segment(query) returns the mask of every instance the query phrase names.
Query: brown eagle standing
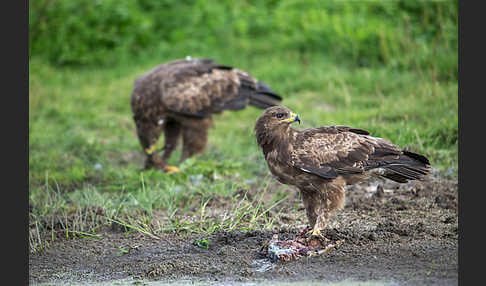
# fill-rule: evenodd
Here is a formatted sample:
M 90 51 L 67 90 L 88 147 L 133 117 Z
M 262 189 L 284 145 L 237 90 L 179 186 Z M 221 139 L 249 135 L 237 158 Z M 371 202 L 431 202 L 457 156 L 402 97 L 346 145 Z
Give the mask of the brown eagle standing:
M 430 173 L 430 167 L 428 159 L 424 156 L 403 150 L 385 139 L 370 136 L 368 132 L 364 130 L 343 126 L 326 126 L 301 130 L 293 129 L 289 124 L 300 120 L 298 116 L 283 106 L 275 106 L 266 109 L 256 122 L 255 129 L 258 145 L 262 148 L 264 156 L 270 171 L 281 183 L 295 186 L 300 190 L 309 223 L 312 228 L 312 235 L 321 236 L 321 231 L 324 230 L 332 212 L 342 208 L 344 203 L 346 185 L 358 183 L 371 174 L 375 174 L 400 183 L 405 183 L 409 180 L 420 180 Z
M 208 139 L 208 130 L 212 125 L 212 114 L 219 113 L 225 110 L 241 110 L 249 104 L 261 108 L 277 105 L 281 102 L 281 98 L 264 83 L 257 80 L 246 72 L 232 67 L 217 64 L 211 59 L 198 59 L 189 57 L 158 65 L 135 80 L 131 98 L 131 106 L 139 140 L 146 154 L 145 168 L 159 168 L 165 171 L 178 171 L 177 167 L 167 165 L 168 159 L 177 146 L 180 136 L 183 141 L 183 148 L 179 163 L 192 156 L 203 151 Z M 165 136 L 164 154 L 160 158 L 156 151 L 156 144 L 163 131 Z

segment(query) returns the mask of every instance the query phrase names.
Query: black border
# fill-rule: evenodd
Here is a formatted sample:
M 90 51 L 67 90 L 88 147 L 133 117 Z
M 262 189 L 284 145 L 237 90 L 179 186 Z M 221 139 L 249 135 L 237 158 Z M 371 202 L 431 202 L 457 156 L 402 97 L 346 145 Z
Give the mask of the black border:
M 2 215 L 2 236 L 3 256 L 6 262 L 3 271 L 6 284 L 15 285 L 29 285 L 29 247 L 28 243 L 29 215 L 29 179 L 28 174 L 29 168 L 28 151 L 29 129 L 29 53 L 28 49 L 29 27 L 29 1 L 9 1 L 2 3 L 2 16 L 0 22 L 2 29 L 2 39 L 1 44 L 3 60 L 2 65 L 2 95 L 3 103 L 0 105 L 3 125 L 2 151 L 5 155 L 2 159 L 3 172 L 2 189 L 3 194 Z
M 484 107 L 481 103 L 484 92 L 485 74 L 484 70 L 485 61 L 483 56 L 486 46 L 483 42 L 484 38 L 484 9 L 479 5 L 473 6 L 471 1 L 458 1 L 459 15 L 458 29 L 459 37 L 458 51 L 459 55 L 458 72 L 458 131 L 459 135 L 458 150 L 458 174 L 459 228 L 458 255 L 459 285 L 475 285 L 484 278 L 480 276 L 484 271 L 483 263 L 478 262 L 482 259 L 481 251 L 484 246 L 482 231 L 484 224 L 484 216 L 481 211 L 485 207 L 481 198 L 485 192 L 483 182 L 474 182 L 474 179 L 479 180 L 485 177 L 482 166 L 475 166 L 482 163 L 480 156 L 484 147 L 482 136 L 483 131 L 481 127 L 485 121 L 484 116 Z

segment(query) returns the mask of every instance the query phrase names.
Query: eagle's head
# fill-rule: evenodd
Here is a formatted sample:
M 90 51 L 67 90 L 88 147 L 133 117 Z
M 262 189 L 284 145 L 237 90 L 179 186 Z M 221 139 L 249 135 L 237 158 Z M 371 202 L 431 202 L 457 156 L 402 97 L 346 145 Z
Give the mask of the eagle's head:
M 257 120 L 255 126 L 255 130 L 258 143 L 261 146 L 272 139 L 276 135 L 285 133 L 291 123 L 296 122 L 301 122 L 299 116 L 291 111 L 291 110 L 283 106 L 271 106 L 273 107 L 266 108 Z

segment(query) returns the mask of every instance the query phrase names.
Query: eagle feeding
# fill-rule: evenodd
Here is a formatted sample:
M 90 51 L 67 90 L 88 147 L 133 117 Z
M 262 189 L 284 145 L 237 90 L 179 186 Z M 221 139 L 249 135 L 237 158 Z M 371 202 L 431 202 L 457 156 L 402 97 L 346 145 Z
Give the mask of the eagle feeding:
M 254 128 L 258 145 L 261 147 L 269 170 L 279 182 L 297 187 L 301 195 L 310 227 L 314 236 L 321 236 L 331 215 L 343 207 L 345 200 L 345 186 L 358 183 L 371 175 L 377 175 L 404 184 L 410 180 L 422 180 L 430 171 L 430 164 L 428 159 L 421 155 L 404 150 L 386 139 L 369 136 L 369 132 L 364 130 L 345 126 L 325 126 L 300 130 L 295 129 L 290 126 L 293 122 L 300 122 L 300 118 L 288 108 L 281 106 L 276 106 L 265 109 L 257 120 Z
M 280 103 L 282 98 L 263 82 L 259 81 L 243 70 L 215 63 L 213 59 L 200 59 L 188 57 L 156 66 L 135 80 L 131 98 L 131 106 L 136 127 L 138 138 L 146 154 L 145 169 L 156 168 L 166 171 L 178 171 L 178 168 L 167 164 L 172 152 L 176 149 L 180 136 L 183 141 L 182 151 L 179 163 L 190 157 L 203 151 L 207 143 L 208 137 L 208 129 L 213 126 L 212 115 L 227 110 L 240 110 L 250 105 L 263 109 Z M 157 141 L 163 131 L 165 139 L 164 152 L 160 158 L 156 149 Z

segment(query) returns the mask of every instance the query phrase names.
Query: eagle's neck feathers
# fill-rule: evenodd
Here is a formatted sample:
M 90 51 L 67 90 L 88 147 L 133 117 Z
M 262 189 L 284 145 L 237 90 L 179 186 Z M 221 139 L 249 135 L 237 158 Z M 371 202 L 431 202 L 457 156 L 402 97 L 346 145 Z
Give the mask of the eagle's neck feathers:
M 257 139 L 258 143 L 262 148 L 265 156 L 270 152 L 276 149 L 280 151 L 281 150 L 288 150 L 289 145 L 293 142 L 296 137 L 298 130 L 294 129 L 289 125 L 285 125 L 275 129 L 269 128 L 261 128 L 259 131 L 257 128 Z

